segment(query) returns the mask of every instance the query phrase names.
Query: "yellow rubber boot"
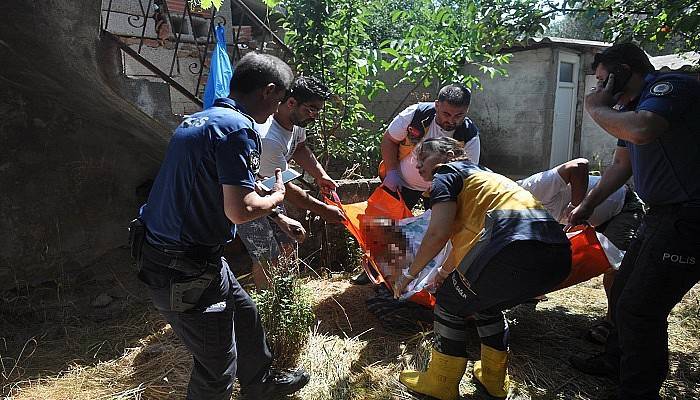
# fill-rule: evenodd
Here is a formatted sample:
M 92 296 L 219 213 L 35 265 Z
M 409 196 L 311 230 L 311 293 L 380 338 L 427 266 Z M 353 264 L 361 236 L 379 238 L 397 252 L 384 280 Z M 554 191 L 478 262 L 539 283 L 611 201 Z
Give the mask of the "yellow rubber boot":
M 474 378 L 477 379 L 490 395 L 499 398 L 506 398 L 508 393 L 509 385 L 509 378 L 507 372 L 507 367 L 508 355 L 507 351 L 500 351 L 488 346 L 481 344 L 481 360 L 474 363 Z
M 456 400 L 459 396 L 459 384 L 466 369 L 467 362 L 466 358 L 444 355 L 433 348 L 431 359 L 425 372 L 411 371 L 404 371 L 400 373 L 399 380 L 412 391 L 442 400 Z

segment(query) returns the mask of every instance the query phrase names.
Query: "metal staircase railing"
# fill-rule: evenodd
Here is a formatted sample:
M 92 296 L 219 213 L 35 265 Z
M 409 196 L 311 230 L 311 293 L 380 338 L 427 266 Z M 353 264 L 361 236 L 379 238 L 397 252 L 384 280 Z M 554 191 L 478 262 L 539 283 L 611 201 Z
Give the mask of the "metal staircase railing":
M 234 65 L 247 50 L 266 51 L 268 37 L 283 53 L 283 58 L 292 57 L 293 53 L 266 23 L 265 24 L 242 0 L 230 0 L 230 12 L 228 18 L 222 7 L 219 11 L 193 9 L 188 0 L 103 0 L 102 6 L 101 25 L 103 36 L 115 41 L 125 54 L 149 71 L 138 76 L 160 79 L 197 106 L 202 107 L 203 80 L 206 79 L 205 72 L 215 41 L 214 29 L 216 25 L 225 25 L 232 15 L 240 16 L 238 25 L 231 28 L 232 43 L 230 43 L 229 57 Z M 259 48 L 252 37 L 252 28 L 245 23 L 251 23 L 263 33 Z M 180 65 L 184 57 L 186 66 Z M 166 50 L 152 50 L 147 48 Z

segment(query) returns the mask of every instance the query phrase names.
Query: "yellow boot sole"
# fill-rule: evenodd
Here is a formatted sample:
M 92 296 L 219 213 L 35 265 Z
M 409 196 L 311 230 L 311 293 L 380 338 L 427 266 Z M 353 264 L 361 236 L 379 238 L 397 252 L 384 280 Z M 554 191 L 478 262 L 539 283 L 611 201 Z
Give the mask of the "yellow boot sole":
M 431 379 L 427 372 L 409 371 L 400 372 L 399 381 L 407 387 L 412 392 L 433 397 L 440 400 L 456 400 L 459 396 L 459 382 L 455 385 L 449 385 L 447 381 L 446 377 L 438 375 Z

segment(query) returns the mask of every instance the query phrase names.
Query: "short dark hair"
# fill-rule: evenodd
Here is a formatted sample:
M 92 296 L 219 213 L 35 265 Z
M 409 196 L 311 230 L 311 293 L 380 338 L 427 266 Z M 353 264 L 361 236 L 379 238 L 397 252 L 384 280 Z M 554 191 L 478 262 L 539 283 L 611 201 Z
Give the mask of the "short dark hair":
M 230 89 L 231 93 L 239 92 L 242 93 L 250 93 L 271 83 L 289 90 L 291 87 L 293 79 L 293 74 L 290 67 L 283 61 L 275 56 L 253 52 L 244 55 L 234 67 L 233 75 L 230 81 Z
M 445 101 L 451 105 L 460 106 L 464 106 L 468 107 L 470 105 L 471 95 L 471 91 L 465 86 L 459 83 L 453 83 L 448 85 L 441 88 L 438 94 L 438 101 Z
M 330 92 L 327 86 L 318 78 L 311 76 L 299 76 L 294 83 L 289 97 L 293 97 L 301 104 L 310 101 L 320 100 L 325 101 L 330 98 Z
M 595 70 L 599 64 L 603 64 L 608 69 L 622 64 L 626 64 L 630 66 L 631 71 L 643 74 L 654 72 L 655 68 L 651 63 L 646 53 L 639 47 L 633 43 L 629 42 L 616 44 L 595 55 L 594 60 L 591 66 Z

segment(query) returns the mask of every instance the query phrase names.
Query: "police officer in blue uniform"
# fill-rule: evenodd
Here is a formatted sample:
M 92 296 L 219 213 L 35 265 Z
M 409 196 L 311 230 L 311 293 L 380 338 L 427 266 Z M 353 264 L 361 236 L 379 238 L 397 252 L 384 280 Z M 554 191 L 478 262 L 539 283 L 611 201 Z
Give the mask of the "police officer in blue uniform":
M 700 279 L 700 179 L 696 176 L 700 168 L 700 81 L 681 74 L 660 74 L 655 71 L 644 51 L 630 42 L 612 46 L 596 56 L 593 64 L 598 80 L 597 86 L 585 99 L 586 110 L 599 126 L 618 139 L 614 162 L 602 177 L 600 182 L 571 214 L 570 222 L 575 224 L 587 219 L 597 204 L 622 185 L 633 175 L 636 190 L 649 209 L 623 261 L 611 291 L 611 316 L 615 327 L 608 340 L 605 352 L 588 358 L 572 357 L 572 366 L 584 372 L 619 379 L 619 399 L 660 399 L 659 391 L 668 371 L 667 319 L 671 310 Z
M 301 369 L 291 372 L 270 371 L 272 361 L 256 306 L 234 277 L 222 255 L 222 246 L 232 239 L 232 222 L 238 224 L 274 213 L 274 208 L 283 201 L 285 192 L 278 169 L 276 184 L 270 193 L 257 194 L 255 182 L 261 146 L 259 137 L 253 128 L 253 121 L 263 122 L 273 113 L 291 85 L 293 77 L 290 67 L 276 57 L 252 53 L 241 58 L 231 78 L 231 97 L 217 99 L 211 108 L 187 117 L 174 132 L 161 167 L 147 201 L 141 210 L 140 220 L 143 224 L 144 240 L 134 239 L 132 246 L 140 268 L 139 278 L 149 287 L 154 304 L 192 354 L 194 362 L 186 398 L 195 400 L 230 399 L 234 378 L 238 377 L 242 394 L 250 399 L 265 399 L 296 392 L 310 380 L 308 374 Z M 138 227 L 132 224 L 131 231 L 138 231 Z

